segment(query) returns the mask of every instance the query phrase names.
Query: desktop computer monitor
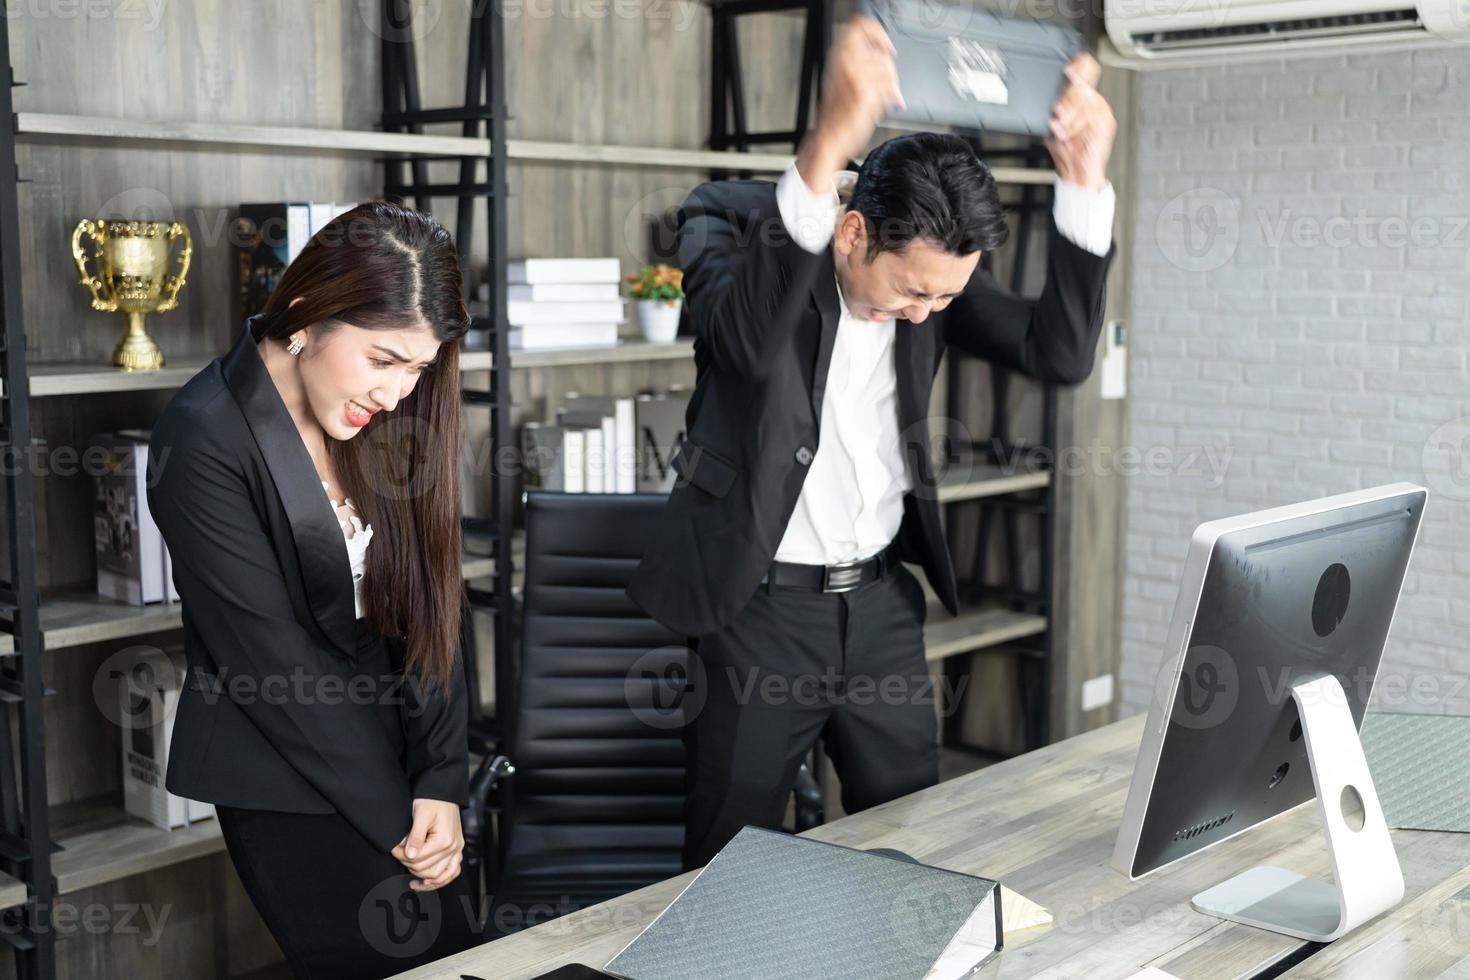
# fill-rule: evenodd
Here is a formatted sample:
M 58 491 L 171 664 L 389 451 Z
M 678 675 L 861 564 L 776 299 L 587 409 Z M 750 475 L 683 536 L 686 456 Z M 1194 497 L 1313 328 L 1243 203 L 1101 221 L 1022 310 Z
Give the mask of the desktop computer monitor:
M 1201 524 L 1192 539 L 1113 859 L 1114 868 L 1135 879 L 1225 841 L 1315 798 L 1330 852 L 1335 882 L 1327 883 L 1278 868 L 1254 868 L 1193 898 L 1198 911 L 1323 943 L 1400 902 L 1403 881 L 1358 737 L 1426 502 L 1425 488 L 1399 483 Z

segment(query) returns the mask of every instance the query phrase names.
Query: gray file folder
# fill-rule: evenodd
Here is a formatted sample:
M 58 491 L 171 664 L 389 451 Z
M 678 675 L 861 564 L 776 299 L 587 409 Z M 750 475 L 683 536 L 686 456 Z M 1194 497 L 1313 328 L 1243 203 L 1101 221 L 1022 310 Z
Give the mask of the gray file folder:
M 1068 26 L 1020 17 L 1001 16 L 966 5 L 925 0 L 860 0 L 860 10 L 879 20 L 896 49 L 895 60 L 906 108 L 890 110 L 883 120 L 889 126 L 918 129 L 941 125 L 1004 133 L 1048 136 L 1052 108 L 1065 84 L 1064 66 L 1085 47 L 1081 34 Z
M 765 980 L 795 976 L 806 980 L 893 980 L 967 977 L 996 954 L 1002 942 L 999 886 L 994 881 L 868 852 L 747 826 L 726 846 L 661 915 L 604 967 L 608 972 L 628 980 Z
M 1470 717 L 1404 714 L 1369 711 L 1361 729 L 1362 747 L 1389 827 L 1436 831 L 1470 832 Z

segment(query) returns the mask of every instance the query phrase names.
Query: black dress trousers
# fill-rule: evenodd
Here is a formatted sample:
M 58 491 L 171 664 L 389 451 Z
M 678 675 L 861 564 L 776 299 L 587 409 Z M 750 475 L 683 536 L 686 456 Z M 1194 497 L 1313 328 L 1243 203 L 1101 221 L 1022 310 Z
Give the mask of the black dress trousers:
M 696 640 L 697 665 L 691 674 L 692 688 L 686 699 L 686 744 L 689 758 L 684 863 L 686 870 L 705 865 L 745 824 L 778 829 L 802 761 L 820 734 L 839 776 L 844 810 L 854 813 L 935 784 L 938 779 L 936 695 L 924 657 L 925 596 L 915 575 L 898 563 L 884 577 L 847 592 L 823 593 L 762 585 L 733 622 Z
M 293 977 L 314 980 L 370 980 L 391 976 L 463 950 L 480 943 L 468 876 L 463 873 L 445 887 L 423 893 L 408 888 L 413 875 L 390 854 L 380 851 L 339 814 L 306 814 L 215 806 L 227 851 L 248 895 L 282 950 Z

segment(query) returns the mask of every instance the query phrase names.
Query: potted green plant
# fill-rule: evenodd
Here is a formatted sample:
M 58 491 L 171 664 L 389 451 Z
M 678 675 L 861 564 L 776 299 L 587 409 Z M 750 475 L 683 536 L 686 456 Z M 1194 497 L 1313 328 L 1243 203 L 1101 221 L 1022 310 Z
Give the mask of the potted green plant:
M 630 296 L 637 301 L 639 323 L 643 339 L 655 342 L 672 342 L 676 337 L 684 293 L 682 287 L 682 271 L 663 264 L 642 266 L 640 273 L 627 275 Z

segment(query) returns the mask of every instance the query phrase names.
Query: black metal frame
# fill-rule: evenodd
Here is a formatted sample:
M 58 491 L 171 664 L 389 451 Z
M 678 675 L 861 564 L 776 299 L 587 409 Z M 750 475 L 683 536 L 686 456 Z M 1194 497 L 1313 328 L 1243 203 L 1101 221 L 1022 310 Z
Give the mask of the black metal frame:
M 830 0 L 711 0 L 711 68 L 709 149 L 747 151 L 752 144 L 790 143 L 795 150 L 808 129 L 814 104 L 818 95 L 832 23 Z M 737 18 L 752 14 L 794 11 L 805 11 L 806 16 L 794 127 L 790 130 L 750 132 L 746 120 L 743 77 L 738 42 Z M 725 171 L 712 171 L 711 179 L 724 179 L 732 175 Z M 752 174 L 743 170 L 738 176 L 747 180 Z
M 490 409 L 490 516 L 461 518 L 467 546 L 490 541 L 495 559 L 494 583 L 490 590 L 468 586 L 462 630 L 471 707 L 470 746 L 479 753 L 495 753 L 502 739 L 500 702 L 513 688 L 514 598 L 512 592 L 512 479 L 499 464 L 501 449 L 510 441 L 510 374 L 504 296 L 507 242 L 505 30 L 500 6 L 487 3 L 471 4 L 464 104 L 458 107 L 423 109 L 420 103 L 416 53 L 411 22 L 413 5 L 400 0 L 383 0 L 383 127 L 384 131 L 422 133 L 425 124 L 461 122 L 464 137 L 489 136 L 490 150 L 488 156 L 385 158 L 385 195 L 401 201 L 411 197 L 417 210 L 429 211 L 433 198 L 457 197 L 456 233 L 467 302 L 474 304 L 477 283 L 470 267 L 477 200 L 484 199 L 488 211 L 489 295 L 488 314 L 474 317 L 476 327 L 488 329 L 494 359 L 489 389 L 463 391 L 464 405 Z M 494 717 L 483 712 L 480 678 L 474 655 L 474 610 L 494 615 L 495 683 L 497 710 Z M 434 183 L 428 177 L 428 162 L 459 162 L 458 182 Z M 483 158 L 487 178 L 478 180 L 476 171 Z M 412 180 L 403 180 L 404 164 L 410 165 Z
M 11 67 L 7 18 L 0 18 L 0 46 L 5 58 L 5 84 L 0 86 L 0 117 L 10 122 L 0 137 L 0 301 L 4 322 L 0 361 L 5 390 L 0 402 L 0 448 L 10 459 L 4 475 L 9 543 L 9 577 L 0 586 L 0 628 L 14 636 L 15 652 L 0 665 L 0 853 L 0 868 L 27 886 L 26 903 L 3 913 L 4 929 L 0 934 L 15 950 L 17 975 L 25 980 L 48 980 L 56 974 L 55 934 L 49 921 L 58 887 L 51 868 L 50 852 L 58 847 L 51 841 L 45 765 L 43 715 L 46 690 L 41 676 L 44 645 L 40 627 L 34 502 L 30 469 L 25 463 L 31 441 L 20 257 L 14 112 L 10 90 L 17 85 Z M 11 719 L 18 717 L 20 772 L 17 780 Z
M 402 201 L 412 197 L 416 209 L 429 212 L 433 198 L 457 198 L 456 233 L 467 305 L 476 310 L 477 283 L 471 265 L 476 201 L 486 201 L 489 303 L 485 313 L 472 316 L 474 327 L 488 330 L 493 361 L 488 389 L 464 389 L 463 405 L 487 408 L 490 414 L 490 517 L 461 517 L 467 551 L 490 543 L 495 562 L 491 589 L 467 585 L 461 624 L 461 642 L 468 693 L 470 750 L 485 757 L 471 781 L 471 800 L 466 825 L 465 875 L 493 882 L 501 845 L 493 813 L 510 790 L 513 768 L 500 753 L 512 714 L 507 702 L 515 688 L 515 599 L 513 593 L 513 474 L 501 466 L 502 448 L 510 444 L 511 380 L 505 297 L 507 253 L 507 193 L 505 30 L 500 4 L 471 4 L 463 106 L 427 109 L 421 107 L 412 24 L 412 4 L 399 0 L 383 0 L 382 86 L 383 128 L 386 132 L 422 133 L 425 124 L 461 122 L 463 137 L 487 136 L 490 144 L 487 156 L 385 158 L 385 196 Z M 475 644 L 475 611 L 493 615 L 495 713 L 485 712 Z M 430 162 L 459 162 L 459 176 L 455 183 L 431 182 L 427 171 Z M 482 158 L 487 175 L 480 181 L 476 173 Z M 411 180 L 403 180 L 403 164 L 411 166 Z
M 1048 629 L 1036 637 L 1006 645 L 1019 658 L 1019 693 L 1024 712 L 1024 751 L 1041 747 L 1050 740 L 1050 693 L 1053 669 L 1052 596 L 1056 501 L 1057 388 L 1049 384 L 1043 386 L 1041 443 L 1034 444 L 1016 440 L 1011 431 L 1009 396 L 1012 373 L 991 364 L 992 430 L 985 439 L 960 448 L 976 461 L 998 466 L 1022 457 L 1028 449 L 1039 448 L 1040 462 L 1052 475 L 1044 488 L 949 503 L 951 548 L 954 544 L 954 518 L 961 510 L 979 510 L 980 522 L 972 565 L 960 581 L 960 603 L 999 598 L 1013 610 L 1030 612 L 1047 618 Z M 1031 242 L 1040 214 L 1043 228 L 1052 195 L 1044 188 L 1028 183 L 1021 190 L 1019 204 L 1007 209 L 1017 215 L 1014 259 L 1010 271 L 1010 290 L 1019 293 L 1024 290 Z M 1035 591 L 1025 588 L 1020 545 L 1022 516 L 1038 519 L 1039 579 Z M 1024 147 L 984 151 L 979 136 L 970 138 L 977 152 L 987 159 L 1015 159 L 1030 169 L 1041 165 L 1048 154 L 1043 144 L 1034 142 Z M 996 516 L 1002 517 L 1003 576 L 997 582 L 986 579 Z M 954 394 L 958 388 L 964 359 L 951 350 L 947 365 L 949 415 L 955 416 Z M 952 691 L 970 667 L 970 658 L 958 656 L 945 660 L 944 668 Z M 952 709 L 946 714 L 944 742 L 959 745 L 959 715 Z M 992 252 L 982 259 L 987 272 L 992 268 Z

